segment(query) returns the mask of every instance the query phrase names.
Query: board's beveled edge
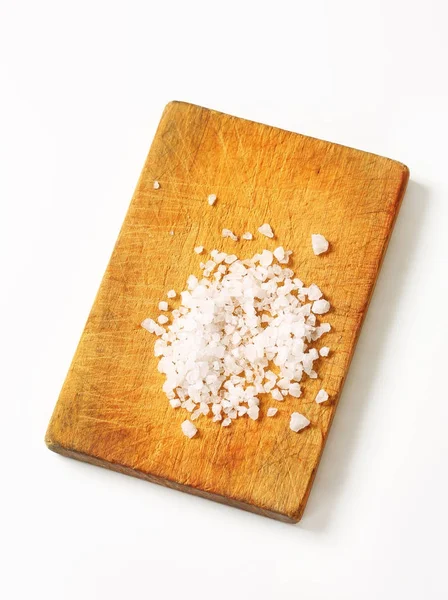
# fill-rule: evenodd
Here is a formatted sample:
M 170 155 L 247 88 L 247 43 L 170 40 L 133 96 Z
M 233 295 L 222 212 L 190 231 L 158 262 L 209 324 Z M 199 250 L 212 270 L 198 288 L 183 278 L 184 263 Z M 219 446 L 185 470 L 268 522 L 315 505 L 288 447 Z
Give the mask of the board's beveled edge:
M 96 466 L 127 475 L 179 491 L 210 500 L 262 516 L 286 523 L 295 524 L 300 520 L 303 514 L 304 505 L 298 510 L 291 514 L 282 513 L 268 509 L 264 509 L 258 506 L 232 498 L 209 492 L 168 479 L 155 476 L 117 463 L 113 463 L 72 449 L 65 448 L 50 438 L 48 432 L 44 442 L 50 450 L 58 454 Z
M 336 142 L 304 134 L 277 126 L 273 125 L 269 125 L 260 121 L 255 121 L 248 119 L 196 104 L 179 100 L 172 100 L 167 103 L 164 108 L 162 114 L 158 127 L 160 127 L 163 120 L 172 109 L 185 108 L 185 109 L 194 108 L 216 115 L 234 119 L 255 125 L 264 127 L 281 132 L 291 134 L 306 139 L 324 143 L 336 147 L 352 151 L 384 161 L 388 162 L 395 165 L 400 170 L 405 181 L 405 189 L 411 173 L 409 167 L 400 161 L 372 152 Z

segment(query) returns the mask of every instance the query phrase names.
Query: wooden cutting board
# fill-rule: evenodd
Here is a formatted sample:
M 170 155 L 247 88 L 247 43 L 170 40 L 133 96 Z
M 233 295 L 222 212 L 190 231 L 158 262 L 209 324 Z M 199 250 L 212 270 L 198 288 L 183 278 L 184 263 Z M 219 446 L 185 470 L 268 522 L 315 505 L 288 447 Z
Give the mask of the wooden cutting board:
M 110 261 L 48 427 L 46 442 L 49 448 L 64 455 L 289 522 L 301 519 L 380 267 L 409 176 L 408 168 L 396 161 L 234 117 L 186 103 L 172 102 L 166 107 Z M 265 248 L 272 250 L 280 244 L 293 251 L 292 269 L 306 284 L 317 283 L 334 308 L 325 317 L 333 329 L 316 346 L 331 346 L 330 358 L 318 361 L 319 380 L 305 380 L 302 398 L 287 397 L 282 404 L 262 397 L 259 421 L 241 418 L 225 429 L 205 416 L 196 421 L 200 432 L 191 440 L 182 435 L 180 424 L 188 415 L 183 409 L 173 410 L 161 390 L 164 379 L 153 355 L 154 337 L 139 326 L 144 318 L 158 316 L 157 304 L 171 287 L 181 292 L 190 273 L 199 274 L 200 257 L 192 251 L 196 245 L 223 250 L 246 258 Z M 256 234 L 253 241 L 233 242 L 220 236 L 224 226 L 239 234 L 253 232 L 266 221 L 275 231 L 274 241 Z M 329 253 L 315 257 L 311 248 L 311 233 L 321 233 L 332 243 Z M 297 434 L 289 430 L 289 416 L 295 410 L 309 417 L 311 426 Z M 313 399 L 321 386 L 330 393 L 332 401 L 318 406 Z M 265 418 L 265 408 L 274 404 L 280 409 L 275 418 Z M 219 196 L 212 208 L 206 198 L 211 192 Z M 153 190 L 154 180 L 160 181 L 160 189 Z

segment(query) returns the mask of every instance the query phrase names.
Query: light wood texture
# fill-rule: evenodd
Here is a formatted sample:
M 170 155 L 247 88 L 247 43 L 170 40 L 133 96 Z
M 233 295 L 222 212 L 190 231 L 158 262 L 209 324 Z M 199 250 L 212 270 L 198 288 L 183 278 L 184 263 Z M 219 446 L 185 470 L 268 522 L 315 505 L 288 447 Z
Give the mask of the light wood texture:
M 353 149 L 258 124 L 185 103 L 174 102 L 167 105 L 106 272 L 45 436 L 49 448 L 62 454 L 293 523 L 301 518 L 324 446 L 365 313 L 408 178 L 408 168 L 397 162 Z M 331 346 L 331 357 L 318 362 L 319 380 L 305 380 L 303 397 L 279 403 L 262 397 L 260 419 L 256 422 L 241 417 L 227 429 L 202 416 L 197 422 L 199 434 L 191 440 L 182 435 L 180 424 L 186 417 L 185 411 L 172 409 L 161 390 L 163 380 L 153 354 L 154 337 L 140 327 L 142 319 L 159 315 L 157 305 L 169 289 L 183 290 L 189 273 L 199 274 L 200 257 L 192 251 L 197 244 L 237 253 L 241 258 L 281 245 L 294 251 L 292 267 L 305 284 L 316 282 L 334 307 L 326 317 L 334 329 L 316 344 Z M 295 410 L 307 415 L 313 425 L 297 434 L 289 430 L 289 415 Z M 322 233 L 331 243 L 331 251 L 316 258 L 311 249 L 311 233 Z M 240 235 L 247 230 L 256 233 L 254 241 L 233 242 L 220 236 L 223 226 Z M 274 241 L 256 234 L 257 228 L 268 221 L 276 232 Z M 313 400 L 321 386 L 331 394 L 330 402 L 319 406 Z M 268 405 L 280 408 L 274 419 L 263 416 Z M 210 208 L 206 201 L 209 193 L 217 193 L 218 201 Z M 152 189 L 156 179 L 162 184 L 159 190 Z

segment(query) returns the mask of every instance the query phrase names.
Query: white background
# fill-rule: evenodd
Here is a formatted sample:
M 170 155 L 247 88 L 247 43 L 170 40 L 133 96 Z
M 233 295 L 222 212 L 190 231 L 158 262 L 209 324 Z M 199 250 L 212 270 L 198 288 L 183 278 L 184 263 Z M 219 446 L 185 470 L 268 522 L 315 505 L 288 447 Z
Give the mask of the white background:
M 446 385 L 448 174 L 447 8 L 445 0 L 403 0 L 291 2 L 194 2 L 0 1 L 0 155 L 1 417 L 2 473 L 0 544 L 3 550 L 0 596 L 6 600 L 61 598 L 65 600 L 141 598 L 380 599 L 447 599 L 446 554 L 448 530 L 448 394 Z M 411 180 L 303 521 L 297 526 L 283 524 L 50 454 L 43 442 L 45 430 L 165 104 L 175 98 L 395 158 L 410 166 Z

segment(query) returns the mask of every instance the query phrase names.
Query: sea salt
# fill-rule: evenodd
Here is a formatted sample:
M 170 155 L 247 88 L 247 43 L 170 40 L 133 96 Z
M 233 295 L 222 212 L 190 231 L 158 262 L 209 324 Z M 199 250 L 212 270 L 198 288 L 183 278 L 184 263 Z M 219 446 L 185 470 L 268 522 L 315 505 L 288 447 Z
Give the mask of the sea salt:
M 310 422 L 305 416 L 300 413 L 296 412 L 291 413 L 290 424 L 290 429 L 295 432 L 297 432 L 303 429 L 308 426 Z
M 312 237 L 312 245 L 313 251 L 315 255 L 319 255 L 326 252 L 327 251 L 329 247 L 329 243 L 323 235 L 319 234 L 312 234 L 311 239 Z

